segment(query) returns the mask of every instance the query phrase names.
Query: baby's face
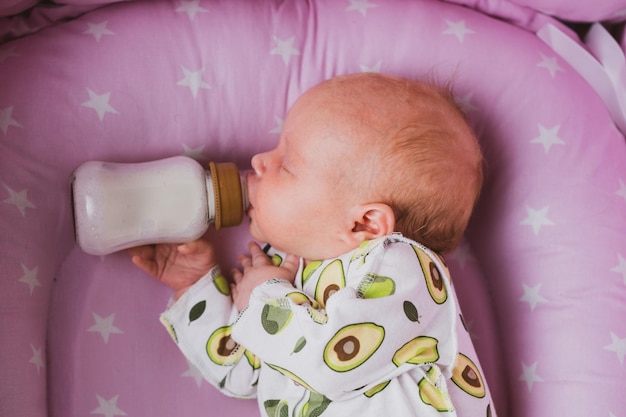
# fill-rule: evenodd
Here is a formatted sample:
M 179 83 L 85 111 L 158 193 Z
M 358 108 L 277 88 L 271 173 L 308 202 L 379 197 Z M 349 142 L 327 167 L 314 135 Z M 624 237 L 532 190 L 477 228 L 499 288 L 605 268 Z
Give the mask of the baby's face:
M 312 104 L 303 96 L 291 110 L 284 124 L 277 148 L 254 156 L 252 160 L 253 173 L 248 176 L 248 188 L 251 207 L 248 213 L 251 220 L 250 230 L 253 237 L 262 242 L 267 242 L 277 249 L 300 256 L 308 260 L 326 259 L 338 256 L 352 249 L 340 237 L 342 232 L 353 227 L 349 216 L 350 198 L 345 197 L 351 190 L 342 189 L 339 184 L 346 165 L 351 163 L 355 153 L 348 141 L 342 140 L 333 120 L 329 120 L 328 115 L 320 118 L 319 108 Z

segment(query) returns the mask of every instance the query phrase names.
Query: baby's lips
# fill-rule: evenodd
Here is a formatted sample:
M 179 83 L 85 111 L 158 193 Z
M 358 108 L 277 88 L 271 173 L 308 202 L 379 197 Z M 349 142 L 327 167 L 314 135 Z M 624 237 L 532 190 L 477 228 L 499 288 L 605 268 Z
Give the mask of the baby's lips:
M 256 180 L 254 171 L 248 171 L 246 174 L 246 193 L 247 197 L 248 211 L 254 207 L 253 201 L 254 201 L 252 189 L 255 187 L 250 184 L 253 184 Z

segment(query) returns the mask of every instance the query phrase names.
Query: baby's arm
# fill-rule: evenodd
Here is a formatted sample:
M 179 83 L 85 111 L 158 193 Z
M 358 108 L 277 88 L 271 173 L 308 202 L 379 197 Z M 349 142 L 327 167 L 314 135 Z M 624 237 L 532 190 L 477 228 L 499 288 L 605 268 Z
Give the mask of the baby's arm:
M 227 395 L 246 398 L 255 396 L 260 364 L 253 354 L 230 339 L 230 329 L 239 314 L 232 302 L 230 290 L 226 278 L 222 275 L 215 259 L 213 244 L 203 239 L 185 244 L 163 244 L 134 248 L 127 251 L 131 254 L 133 263 L 150 275 L 174 289 L 176 301 L 161 315 L 161 320 L 184 355 L 202 373 L 203 377 Z
M 249 305 L 240 315 L 232 330 L 234 339 L 250 348 L 267 365 L 303 385 L 310 387 L 333 401 L 359 396 L 382 383 L 408 372 L 417 384 L 434 361 L 447 376 L 456 358 L 456 338 L 454 332 L 456 316 L 454 301 L 448 287 L 447 276 L 442 283 L 447 296 L 445 301 L 435 300 L 429 290 L 417 252 L 408 244 L 395 243 L 390 240 L 376 245 L 366 253 L 327 261 L 311 269 L 303 281 L 310 295 L 300 291 L 284 280 L 271 280 L 256 287 L 250 299 Z M 327 296 L 328 288 L 337 291 Z
M 132 262 L 138 267 L 161 282 L 175 290 L 174 297 L 178 299 L 195 283 L 217 265 L 214 249 L 211 243 L 204 239 L 199 239 L 192 242 L 179 245 L 175 244 L 164 244 L 150 245 L 133 248 L 126 250 L 132 257 Z

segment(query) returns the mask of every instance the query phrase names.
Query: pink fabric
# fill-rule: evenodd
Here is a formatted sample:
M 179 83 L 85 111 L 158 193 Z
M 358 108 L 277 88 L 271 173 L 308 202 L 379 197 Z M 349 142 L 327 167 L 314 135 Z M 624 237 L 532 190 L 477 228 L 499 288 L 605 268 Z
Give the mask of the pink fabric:
M 570 21 L 579 21 L 590 22 L 608 20 L 615 20 L 622 21 L 626 20 L 626 0 L 618 0 L 598 1 L 594 2 L 581 0 L 582 1 L 554 0 L 511 0 L 518 4 L 527 7 Z
M 4 0 L 0 6 L 0 17 L 14 15 L 22 12 L 34 6 L 38 3 L 38 0 Z
M 328 77 L 348 72 L 377 71 L 408 77 L 436 74 L 443 79 L 456 77 L 455 92 L 480 137 L 487 162 L 487 182 L 463 246 L 447 258 L 466 321 L 501 416 L 538 417 L 557 415 L 623 417 L 626 364 L 626 146 L 603 101 L 579 73 L 532 33 L 466 8 L 435 1 L 332 0 L 269 2 L 179 0 L 126 2 L 98 8 L 68 21 L 59 20 L 27 36 L 0 45 L 0 330 L 0 416 L 256 415 L 256 403 L 225 398 L 195 376 L 157 321 L 170 293 L 137 271 L 122 253 L 101 258 L 84 255 L 74 244 L 67 178 L 75 167 L 85 160 L 142 161 L 186 153 L 203 160 L 233 160 L 246 169 L 251 155 L 274 145 L 287 107 L 307 88 Z M 245 227 L 211 233 L 227 268 L 245 247 L 247 235 Z
M 553 16 L 562 20 L 577 22 L 613 21 L 620 22 L 626 21 L 626 0 L 605 0 L 599 1 L 577 0 L 442 0 L 466 5 L 489 14 L 510 20 L 525 27 L 533 27 L 537 20 L 543 21 L 546 16 Z

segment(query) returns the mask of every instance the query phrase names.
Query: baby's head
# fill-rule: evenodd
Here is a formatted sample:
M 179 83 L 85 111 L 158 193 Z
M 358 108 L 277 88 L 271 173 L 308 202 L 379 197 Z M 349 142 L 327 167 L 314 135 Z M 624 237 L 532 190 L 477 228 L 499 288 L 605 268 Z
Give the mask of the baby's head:
M 269 242 L 279 249 L 311 259 L 331 258 L 353 249 L 366 240 L 397 231 L 437 251 L 446 252 L 456 246 L 467 224 L 482 183 L 482 156 L 476 138 L 448 92 L 434 86 L 376 74 L 355 74 L 331 79 L 311 89 L 300 97 L 289 112 L 277 148 L 253 158 L 252 164 L 256 174 L 250 177 L 250 197 L 253 208 L 250 212 L 252 235 L 257 239 Z

